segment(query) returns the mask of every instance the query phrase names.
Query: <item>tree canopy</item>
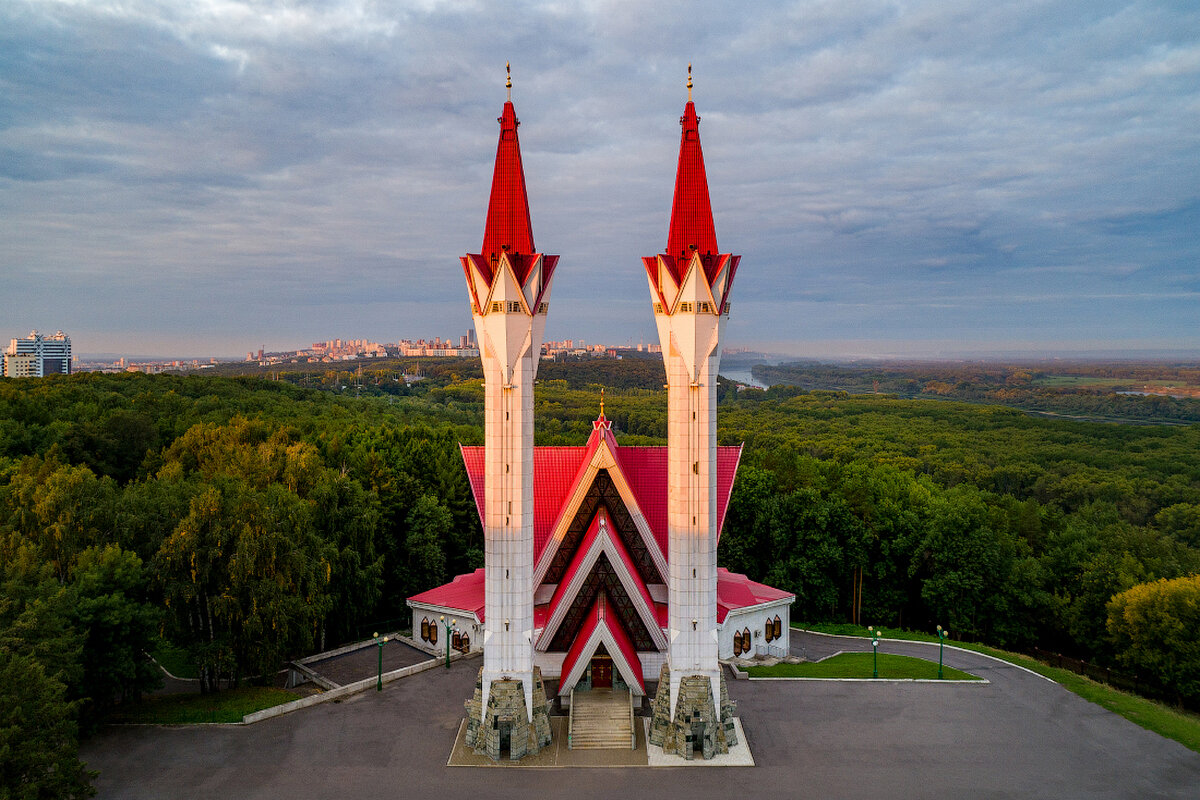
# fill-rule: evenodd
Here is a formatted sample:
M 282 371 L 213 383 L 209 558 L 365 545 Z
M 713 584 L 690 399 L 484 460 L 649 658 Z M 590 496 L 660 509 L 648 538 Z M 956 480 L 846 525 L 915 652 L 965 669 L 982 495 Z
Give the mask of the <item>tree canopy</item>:
M 190 653 L 206 691 L 248 680 L 266 680 L 287 660 L 343 643 L 405 614 L 405 598 L 482 565 L 483 537 L 458 446 L 482 443 L 483 392 L 476 363 L 424 364 L 425 380 L 411 386 L 383 370 L 361 382 L 354 398 L 337 372 L 328 381 L 300 371 L 284 380 L 211 376 L 79 375 L 0 381 L 0 671 L 21 681 L 0 680 L 0 762 L 34 782 L 23 796 L 84 796 L 89 788 L 72 744 L 112 707 L 155 687 L 159 674 L 143 657 L 161 636 Z M 1033 417 L 1005 407 L 782 387 L 743 390 L 719 380 L 719 443 L 745 445 L 720 543 L 719 563 L 797 594 L 793 618 L 931 629 L 939 623 L 956 635 L 1012 647 L 1037 646 L 1158 676 L 1165 692 L 1194 703 L 1187 638 L 1171 639 L 1176 621 L 1193 631 L 1188 602 L 1200 564 L 1200 426 L 1136 426 Z M 666 407 L 659 362 L 642 360 L 542 364 L 534 398 L 537 444 L 583 444 L 598 412 L 600 387 L 610 389 L 605 410 L 622 445 L 665 444 Z M 30 732 L 33 718 L 46 720 L 45 731 Z

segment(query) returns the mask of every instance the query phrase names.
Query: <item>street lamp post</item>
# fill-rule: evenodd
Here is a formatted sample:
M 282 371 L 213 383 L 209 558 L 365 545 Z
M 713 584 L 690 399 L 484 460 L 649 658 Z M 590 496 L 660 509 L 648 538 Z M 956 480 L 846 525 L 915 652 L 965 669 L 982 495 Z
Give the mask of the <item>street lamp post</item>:
M 877 629 L 872 626 L 868 628 L 868 629 L 872 636 L 873 654 L 873 678 L 877 678 L 879 677 L 878 673 L 877 662 L 879 639 L 881 633 L 881 629 Z
M 944 641 L 948 634 L 941 625 L 937 625 L 937 634 L 939 638 L 939 661 L 938 678 L 943 679 L 943 655 Z
M 448 624 L 443 614 L 439 619 L 443 627 L 446 640 L 446 668 L 450 668 L 451 633 L 456 628 L 456 620 L 451 620 Z
M 374 632 L 373 636 L 379 649 L 378 666 L 377 691 L 382 691 L 382 660 L 384 644 L 389 641 L 389 637 L 385 635 L 381 639 L 378 632 Z

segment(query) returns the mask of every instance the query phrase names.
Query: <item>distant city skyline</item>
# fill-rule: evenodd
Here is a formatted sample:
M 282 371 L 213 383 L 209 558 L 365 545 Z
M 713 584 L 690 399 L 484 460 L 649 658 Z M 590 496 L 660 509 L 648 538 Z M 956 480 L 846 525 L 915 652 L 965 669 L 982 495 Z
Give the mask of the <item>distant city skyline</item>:
M 261 346 L 256 350 L 246 351 L 244 357 L 214 356 L 228 362 L 254 362 L 272 364 L 354 360 L 375 358 L 448 357 L 479 358 L 474 329 L 469 329 L 458 337 L 424 336 L 402 337 L 393 341 L 382 342 L 360 337 L 336 337 L 320 339 L 307 345 L 282 347 L 274 349 Z M 151 367 L 177 367 L 200 366 L 179 363 L 184 361 L 215 358 L 211 355 L 179 354 L 134 354 L 112 351 L 95 353 L 75 353 L 75 361 L 101 367 L 105 371 L 124 370 L 128 366 Z M 552 358 L 563 355 L 605 354 L 609 351 L 628 351 L 651 353 L 661 352 L 658 343 L 636 343 L 628 346 L 601 342 L 588 342 L 582 338 L 543 342 L 542 356 Z
M 656 340 L 640 259 L 665 247 L 687 63 L 691 61 L 720 249 L 743 255 L 727 345 L 809 357 L 959 357 L 982 354 L 1200 353 L 1200 6 L 1096 0 L 994 3 L 953 0 L 670 5 L 624 2 L 555 4 L 331 3 L 29 2 L 0 4 L 0 78 L 6 102 L 0 133 L 0 322 L 8 337 L 33 329 L 70 331 L 78 353 L 238 358 L 250 348 L 284 349 L 344 330 L 380 343 L 414 335 L 455 336 L 470 326 L 457 257 L 478 247 L 504 91 L 504 62 L 510 61 L 536 244 L 560 260 L 546 337 L 623 344 Z

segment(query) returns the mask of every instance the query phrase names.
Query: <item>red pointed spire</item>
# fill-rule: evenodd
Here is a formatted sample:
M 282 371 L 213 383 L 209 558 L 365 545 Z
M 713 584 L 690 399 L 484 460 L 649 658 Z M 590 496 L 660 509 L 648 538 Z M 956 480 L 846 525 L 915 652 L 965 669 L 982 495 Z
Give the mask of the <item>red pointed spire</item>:
M 698 255 L 701 268 L 710 288 L 714 290 L 715 313 L 726 313 L 728 295 L 741 257 L 719 251 L 717 243 L 704 161 L 699 134 L 699 121 L 692 98 L 691 64 L 688 70 L 688 99 L 681 120 L 682 133 L 667 249 L 656 257 L 642 258 L 648 277 L 658 296 L 657 302 L 665 308 L 674 306 L 677 291 L 695 262 L 693 256 Z M 663 274 L 670 274 L 672 287 L 663 286 Z
M 690 96 L 690 73 L 689 69 L 689 98 L 681 119 L 682 133 L 673 204 L 666 254 L 682 261 L 690 258 L 694 248 L 702 255 L 719 253 L 717 244 L 698 126 L 700 121 Z
M 539 313 L 548 294 L 551 281 L 559 256 L 538 253 L 534 245 L 527 192 L 517 131 L 519 124 L 511 98 L 511 77 L 505 82 L 509 93 L 498 122 L 501 126 L 481 253 L 470 253 L 460 258 L 475 312 L 480 314 L 485 298 L 480 296 L 481 286 L 494 286 L 503 262 L 507 262 L 518 285 L 525 294 L 529 313 Z M 530 284 L 531 277 L 537 278 Z
M 507 100 L 500 120 L 501 130 L 498 145 L 484 237 L 481 253 L 486 260 L 498 259 L 502 253 L 527 255 L 535 252 L 527 195 L 517 131 L 519 125 L 512 102 Z

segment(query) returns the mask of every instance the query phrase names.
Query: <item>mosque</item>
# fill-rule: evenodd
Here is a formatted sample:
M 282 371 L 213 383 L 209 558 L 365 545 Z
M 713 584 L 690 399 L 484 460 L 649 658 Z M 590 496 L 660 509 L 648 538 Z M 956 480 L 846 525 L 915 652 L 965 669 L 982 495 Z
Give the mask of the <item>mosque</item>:
M 553 697 L 572 708 L 570 746 L 633 746 L 629 734 L 589 731 L 588 704 L 603 703 L 633 712 L 655 682 L 648 742 L 687 759 L 727 752 L 737 736 L 720 660 L 744 655 L 788 653 L 791 595 L 716 566 L 718 543 L 742 449 L 716 444 L 716 385 L 722 329 L 730 313 L 730 292 L 741 256 L 721 252 L 717 244 L 689 68 L 688 87 L 666 250 L 643 260 L 667 375 L 668 443 L 665 447 L 620 446 L 602 407 L 585 446 L 534 447 L 533 390 L 558 256 L 540 252 L 534 241 L 509 78 L 482 247 L 460 258 L 483 363 L 485 387 L 485 445 L 461 449 L 485 535 L 485 567 L 410 598 L 414 634 L 426 642 L 484 652 L 473 697 L 466 699 L 466 744 L 493 758 L 520 759 L 550 744 Z

